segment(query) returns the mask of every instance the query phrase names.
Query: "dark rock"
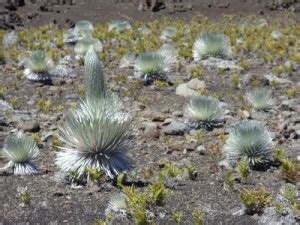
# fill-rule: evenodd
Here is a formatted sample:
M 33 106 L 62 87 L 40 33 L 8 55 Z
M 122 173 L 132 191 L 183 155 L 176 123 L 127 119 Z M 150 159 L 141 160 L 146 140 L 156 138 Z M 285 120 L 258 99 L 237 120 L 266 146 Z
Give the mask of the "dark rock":
M 164 134 L 169 135 L 182 135 L 190 129 L 187 123 L 182 122 L 178 121 L 172 121 L 170 124 L 165 127 L 164 126 L 163 132 Z
M 34 121 L 26 121 L 28 122 L 23 122 L 19 124 L 18 128 L 26 132 L 36 132 L 40 131 L 40 127 L 38 123 Z

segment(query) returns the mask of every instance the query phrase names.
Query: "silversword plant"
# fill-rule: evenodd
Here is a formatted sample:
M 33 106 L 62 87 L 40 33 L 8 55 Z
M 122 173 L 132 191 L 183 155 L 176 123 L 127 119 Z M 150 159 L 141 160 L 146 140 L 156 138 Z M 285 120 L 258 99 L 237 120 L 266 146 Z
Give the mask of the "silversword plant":
M 233 166 L 235 166 L 238 160 L 243 158 L 247 159 L 251 168 L 259 167 L 263 167 L 267 165 L 270 161 L 272 153 L 272 139 L 270 134 L 264 126 L 260 122 L 251 120 L 244 120 L 233 127 L 230 132 L 229 137 L 226 143 L 225 149 L 225 153 L 229 162 Z
M 226 59 L 229 58 L 231 53 L 230 44 L 228 37 L 221 33 L 205 33 L 202 37 L 197 39 L 194 44 L 193 49 L 193 56 L 195 61 L 197 62 L 204 59 L 211 57 Z
M 246 97 L 249 102 L 255 109 L 260 110 L 267 110 L 271 109 L 274 105 L 274 100 L 272 96 L 272 91 L 268 89 L 264 88 L 260 88 L 247 92 Z
M 8 168 L 13 168 L 14 175 L 30 175 L 39 173 L 37 168 L 32 161 L 38 154 L 39 150 L 34 140 L 30 137 L 20 132 L 16 135 L 8 136 L 5 140 L 4 146 L 2 152 L 3 156 L 10 161 L 8 163 L 6 166 Z
M 160 54 L 156 53 L 143 53 L 138 56 L 138 57 L 135 62 L 134 66 L 135 72 L 135 76 L 140 79 L 145 80 L 143 81 L 147 84 L 151 83 L 155 80 L 166 80 L 166 73 L 168 70 L 168 68 L 165 57 Z
M 49 71 L 53 66 L 54 64 L 51 58 L 48 57 L 45 52 L 38 50 L 40 51 L 33 52 L 31 56 L 25 60 L 25 67 L 24 74 L 27 78 L 28 79 L 32 81 L 43 82 L 47 83 L 51 81 L 51 75 Z
M 189 103 L 187 107 L 187 114 L 190 118 L 201 126 L 205 128 L 210 128 L 220 123 L 221 121 L 222 110 L 221 110 L 219 101 L 216 99 L 212 97 L 208 96 L 197 96 L 193 98 L 192 98 Z

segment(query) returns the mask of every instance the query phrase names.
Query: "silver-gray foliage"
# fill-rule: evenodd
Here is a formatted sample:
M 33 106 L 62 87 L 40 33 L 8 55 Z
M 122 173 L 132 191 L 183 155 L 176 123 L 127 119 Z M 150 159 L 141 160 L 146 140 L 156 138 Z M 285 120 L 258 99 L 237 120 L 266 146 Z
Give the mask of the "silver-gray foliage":
M 105 82 L 103 74 L 101 62 L 96 53 L 93 47 L 90 47 L 85 57 L 84 68 L 84 72 L 86 91 L 86 96 L 89 100 L 90 98 L 94 99 L 97 98 L 101 98 L 105 96 L 106 90 Z
M 213 126 L 220 122 L 222 113 L 222 110 L 220 106 L 220 102 L 216 99 L 210 96 L 196 96 L 191 99 L 187 107 L 187 115 L 193 120 L 200 123 L 206 127 L 208 128 Z
M 51 80 L 51 75 L 49 71 L 53 66 L 54 63 L 50 57 L 48 57 L 46 53 L 40 50 L 39 51 L 33 52 L 31 56 L 25 60 L 25 67 L 24 74 L 26 78 L 32 81 L 45 82 L 47 82 Z
M 56 163 L 63 172 L 75 171 L 79 176 L 84 173 L 86 167 L 95 168 L 99 168 L 105 172 L 107 176 L 112 178 L 125 170 L 129 169 L 131 165 L 128 157 L 127 152 L 130 147 L 129 134 L 129 124 L 127 114 L 116 111 L 116 105 L 112 103 L 110 98 L 103 98 L 96 101 L 82 102 L 78 110 L 73 111 L 67 116 L 65 126 L 60 131 L 60 138 L 65 144 L 57 154 Z
M 196 62 L 210 57 L 220 58 L 225 59 L 230 57 L 231 52 L 229 38 L 223 34 L 221 33 L 217 33 L 214 32 L 210 33 L 205 33 L 202 37 L 197 39 L 194 44 L 193 49 L 193 55 L 194 59 Z
M 7 165 L 7 167 L 9 167 L 13 168 L 14 174 L 15 175 L 30 175 L 39 173 L 37 168 L 32 161 L 37 155 L 39 151 L 39 150 L 36 144 L 32 138 L 23 134 L 24 133 L 19 133 L 16 135 L 8 136 L 5 140 L 5 141 L 2 153 L 9 161 Z
M 114 30 L 119 33 L 124 32 L 132 28 L 129 22 L 127 21 L 114 20 L 110 22 L 108 26 L 108 30 L 110 31 Z
M 274 100 L 272 96 L 272 91 L 268 89 L 264 88 L 258 88 L 251 91 L 247 92 L 246 97 L 249 102 L 255 109 L 262 110 L 268 110 L 272 108 L 274 104 Z
M 87 36 L 77 41 L 76 45 L 75 43 L 74 52 L 79 56 L 84 56 L 92 45 L 95 50 L 95 51 L 99 53 L 102 52 L 103 48 L 103 46 L 100 40 L 97 39 L 92 37 L 93 36 Z
M 86 99 L 81 101 L 78 109 L 70 112 L 66 119 L 64 127 L 60 129 L 60 138 L 65 144 L 58 153 L 56 159 L 56 163 L 63 172 L 69 173 L 71 172 L 77 175 L 77 177 L 85 177 L 86 167 L 95 168 L 103 170 L 107 176 L 112 178 L 125 170 L 129 169 L 131 165 L 127 152 L 131 145 L 129 138 L 130 134 L 129 129 L 130 124 L 127 113 L 122 113 L 120 109 L 122 105 L 116 95 L 107 90 L 105 85 L 101 67 L 101 63 L 94 49 L 91 47 L 85 57 L 85 71 L 86 95 Z
M 272 140 L 271 135 L 268 131 L 260 122 L 252 120 L 244 120 L 239 123 L 232 128 L 230 132 L 229 137 L 226 143 L 225 149 L 225 153 L 230 164 L 234 166 L 239 159 L 243 158 L 247 158 L 251 167 L 266 166 L 270 161 L 271 156 L 272 152 Z
M 168 66 L 166 60 L 166 58 L 160 54 L 151 52 L 148 53 L 143 53 L 139 55 L 135 62 L 134 66 L 135 72 L 135 76 L 138 78 L 143 79 L 146 83 L 150 83 L 154 81 L 155 80 L 165 80 L 166 78 L 166 73 L 168 70 Z

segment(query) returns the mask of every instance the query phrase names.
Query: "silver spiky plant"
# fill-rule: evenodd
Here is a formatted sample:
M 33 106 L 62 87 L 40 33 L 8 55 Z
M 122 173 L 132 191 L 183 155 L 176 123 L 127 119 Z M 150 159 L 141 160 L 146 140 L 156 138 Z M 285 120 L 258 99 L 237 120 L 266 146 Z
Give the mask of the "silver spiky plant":
M 177 52 L 174 46 L 175 45 L 169 44 L 164 44 L 159 48 L 160 49 L 156 52 L 161 55 L 165 58 L 165 62 L 170 65 L 173 64 L 175 64 L 177 61 Z
M 246 97 L 249 102 L 255 109 L 260 110 L 267 110 L 271 109 L 274 105 L 275 102 L 272 96 L 272 91 L 266 88 L 258 88 L 251 91 L 247 92 Z
M 38 147 L 34 141 L 31 137 L 27 136 L 20 132 L 16 135 L 8 136 L 5 140 L 5 141 L 2 153 L 4 157 L 8 159 L 9 161 L 6 167 L 9 168 L 13 168 L 14 174 L 15 175 L 31 175 L 39 173 L 37 168 L 32 161 L 37 155 L 39 151 Z
M 193 49 L 193 56 L 195 61 L 197 62 L 201 60 L 205 59 L 209 57 L 221 58 L 224 59 L 229 58 L 231 53 L 230 44 L 228 37 L 221 33 L 205 33 L 202 37 L 197 39 L 194 44 Z
M 85 56 L 90 47 L 93 46 L 94 50 L 99 53 L 102 52 L 103 48 L 103 46 L 100 40 L 97 39 L 90 36 L 87 36 L 81 39 L 75 44 L 74 51 L 76 54 L 77 55 L 82 57 Z
M 162 40 L 167 41 L 172 40 L 172 39 L 176 34 L 177 30 L 175 28 L 171 27 L 169 27 L 165 28 L 162 32 L 162 33 L 160 37 Z
M 90 21 L 84 20 L 81 21 L 78 21 L 75 25 L 74 31 L 78 34 L 82 36 L 83 37 L 87 36 L 85 35 L 91 36 L 92 32 L 93 34 L 94 28 L 93 24 Z
M 134 66 L 135 58 L 136 60 L 136 55 L 132 53 L 128 53 L 124 55 L 121 60 L 120 64 L 120 68 L 130 68 Z
M 251 120 L 244 120 L 239 123 L 232 128 L 225 146 L 225 153 L 230 164 L 234 166 L 239 159 L 244 158 L 248 159 L 249 164 L 252 168 L 261 166 L 265 166 L 270 160 L 272 151 L 271 153 L 272 140 L 271 135 L 267 130 L 260 122 Z
M 105 82 L 103 74 L 101 62 L 97 55 L 97 54 L 92 46 L 91 46 L 85 56 L 84 69 L 86 89 L 86 95 L 88 99 L 92 98 L 93 99 L 103 98 L 105 94 L 106 90 Z
M 201 126 L 202 126 L 206 128 L 210 128 L 220 123 L 220 118 L 222 114 L 222 111 L 220 107 L 220 102 L 216 99 L 212 97 L 208 96 L 197 96 L 193 98 L 192 98 L 189 103 L 187 107 L 187 115 L 194 121 L 198 122 L 200 127 Z
M 110 22 L 108 26 L 108 31 L 110 31 L 115 30 L 115 31 L 120 33 L 131 29 L 132 28 L 129 22 L 127 21 L 114 20 Z
M 49 71 L 53 66 L 54 64 L 51 58 L 47 56 L 45 52 L 38 50 L 40 51 L 33 52 L 31 56 L 25 60 L 25 67 L 24 74 L 28 80 L 40 82 L 50 82 L 51 80 L 51 75 Z
M 75 33 L 75 29 L 71 28 L 71 29 L 66 30 L 63 35 L 63 39 L 64 43 L 71 44 L 75 44 L 79 39 L 79 35 L 76 31 Z
M 102 169 L 107 175 L 112 178 L 124 171 L 130 168 L 131 164 L 126 152 L 130 148 L 129 133 L 129 125 L 128 114 L 120 112 L 120 101 L 105 88 L 100 62 L 92 46 L 85 57 L 85 78 L 87 91 L 85 100 L 81 102 L 79 108 L 71 113 L 67 116 L 65 126 L 60 129 L 60 138 L 66 144 L 57 155 L 56 159 L 56 163 L 63 172 L 75 172 L 79 177 L 84 175 L 86 167 Z
M 108 206 L 106 210 L 105 209 L 105 213 L 107 216 L 111 214 L 117 213 L 118 215 L 125 216 L 127 215 L 127 208 L 126 199 L 126 195 L 122 194 L 117 194 L 112 196 L 108 204 Z
M 145 83 L 150 83 L 154 81 L 155 80 L 165 80 L 166 78 L 165 74 L 168 70 L 168 66 L 165 57 L 160 54 L 156 53 L 143 53 L 138 56 L 138 57 L 135 62 L 134 66 L 135 72 L 135 76 L 138 78 L 143 79 Z

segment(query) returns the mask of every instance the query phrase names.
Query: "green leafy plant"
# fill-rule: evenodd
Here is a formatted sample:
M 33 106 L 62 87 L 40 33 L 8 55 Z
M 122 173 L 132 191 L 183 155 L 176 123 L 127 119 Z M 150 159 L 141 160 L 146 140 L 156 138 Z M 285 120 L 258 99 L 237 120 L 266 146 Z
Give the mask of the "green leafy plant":
M 46 114 L 48 114 L 50 112 L 52 105 L 51 99 L 47 99 L 49 100 L 44 101 L 46 100 L 39 100 L 38 102 L 38 106 L 41 111 Z
M 32 198 L 30 193 L 27 188 L 27 187 L 23 188 L 19 188 L 18 190 L 18 194 L 19 198 L 22 203 L 22 204 L 27 205 L 29 205 L 31 201 Z
M 244 157 L 248 160 L 250 167 L 255 168 L 267 165 L 270 161 L 272 150 L 271 152 L 272 139 L 270 134 L 262 124 L 257 121 L 251 120 L 244 120 L 233 127 L 230 132 L 229 137 L 225 146 L 225 152 L 230 164 L 234 166 L 237 160 Z
M 238 161 L 238 168 L 239 174 L 240 174 L 242 178 L 247 178 L 249 176 L 250 172 L 249 161 L 246 159 L 242 159 Z
M 158 181 L 154 183 L 149 187 L 149 195 L 151 196 L 152 202 L 156 205 L 162 205 L 167 193 L 167 191 L 163 183 L 164 182 Z
M 192 78 L 202 78 L 204 74 L 204 70 L 202 66 L 199 66 L 192 68 L 191 73 Z
M 126 202 L 129 212 L 133 215 L 135 222 L 135 224 L 140 225 L 145 225 L 149 224 L 149 222 L 147 216 L 147 212 L 146 214 L 148 202 L 146 193 L 140 192 L 139 192 L 132 186 L 130 187 L 124 187 L 124 189 L 123 190 L 126 196 Z
M 92 181 L 93 182 L 99 183 L 104 176 L 104 172 L 98 168 L 96 168 L 86 167 L 85 170 L 87 173 L 88 179 Z
M 224 180 L 224 184 L 226 188 L 233 188 L 235 184 L 235 182 L 234 171 L 232 170 L 227 170 L 225 174 Z
M 172 215 L 172 217 L 176 224 L 179 225 L 181 224 L 182 217 L 182 213 L 180 212 L 174 212 Z
M 195 167 L 191 164 L 189 164 L 186 168 L 187 173 L 188 173 L 190 181 L 191 180 L 195 180 L 197 177 L 197 172 Z
M 194 211 L 192 215 L 193 215 L 193 217 L 194 225 L 202 225 L 204 222 L 204 215 L 206 214 L 199 209 L 198 209 Z
M 270 191 L 263 187 L 258 187 L 260 188 L 250 189 L 245 189 L 240 192 L 240 198 L 246 209 L 246 213 L 251 214 L 251 215 L 256 213 L 261 214 L 266 206 L 270 205 L 272 200 L 272 196 Z
M 32 161 L 38 154 L 39 150 L 36 144 L 32 138 L 27 136 L 26 135 L 22 133 L 18 133 L 17 135 L 8 136 L 5 140 L 4 146 L 2 152 L 3 156 L 10 161 L 8 163 L 6 166 L 8 168 L 13 168 L 14 174 L 15 175 L 31 175 L 39 173 L 37 168 Z
M 169 162 L 165 162 L 167 163 L 164 163 L 164 167 L 163 170 L 160 175 L 162 179 L 163 178 L 168 176 L 172 177 L 176 177 L 179 176 L 182 172 L 182 170 L 173 163 Z
M 297 161 L 293 161 L 288 159 L 283 159 L 281 163 L 282 163 L 281 171 L 281 175 L 287 182 L 291 183 L 296 184 L 298 175 L 299 171 L 298 173 L 300 167 L 298 162 Z
M 118 175 L 116 179 L 117 182 L 116 183 L 118 187 L 123 187 L 124 183 L 125 185 L 126 179 L 126 175 L 127 177 L 126 173 L 122 173 Z
M 297 92 L 296 88 L 290 88 L 285 91 L 285 95 L 290 98 L 295 97 L 297 93 Z
M 0 99 L 3 99 L 5 95 L 6 89 L 5 87 L 1 85 L 0 88 Z

